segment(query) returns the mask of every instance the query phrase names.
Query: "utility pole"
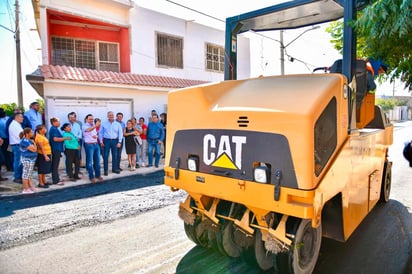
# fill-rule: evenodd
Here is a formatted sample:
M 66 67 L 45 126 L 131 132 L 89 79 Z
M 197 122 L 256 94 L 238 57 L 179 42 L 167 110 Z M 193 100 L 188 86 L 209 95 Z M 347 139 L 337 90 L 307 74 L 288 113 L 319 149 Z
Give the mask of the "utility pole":
M 23 94 L 22 87 L 21 66 L 21 57 L 20 44 L 20 40 L 19 11 L 19 1 L 15 0 L 15 15 L 16 25 L 15 36 L 16 54 L 17 74 L 17 87 L 18 103 L 18 107 L 22 107 L 23 105 Z

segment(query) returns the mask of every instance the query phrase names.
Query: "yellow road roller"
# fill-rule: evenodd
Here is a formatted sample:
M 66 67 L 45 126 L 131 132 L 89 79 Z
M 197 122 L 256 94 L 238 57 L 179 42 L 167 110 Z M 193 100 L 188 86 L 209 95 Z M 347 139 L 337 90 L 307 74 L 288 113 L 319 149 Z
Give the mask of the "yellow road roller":
M 187 198 L 179 204 L 179 212 L 187 237 L 200 246 L 211 247 L 228 256 L 238 257 L 250 253 L 261 269 L 268 270 L 272 268 L 281 273 L 311 273 L 315 267 L 323 237 L 345 242 L 379 201 L 388 202 L 391 180 L 391 164 L 388 160 L 388 147 L 392 144 L 393 128 L 380 108 L 374 105 L 374 95 L 366 90 L 366 63 L 354 58 L 353 31 L 347 22 L 356 16 L 356 1 L 314 1 L 302 0 L 288 2 L 226 19 L 226 59 L 225 81 L 171 91 L 168 96 L 168 122 L 165 170 L 165 183 L 174 191 L 182 190 L 187 192 Z M 335 20 L 343 17 L 345 22 L 344 47 L 340 70 L 322 73 L 273 76 L 236 80 L 236 38 L 241 32 L 292 29 Z

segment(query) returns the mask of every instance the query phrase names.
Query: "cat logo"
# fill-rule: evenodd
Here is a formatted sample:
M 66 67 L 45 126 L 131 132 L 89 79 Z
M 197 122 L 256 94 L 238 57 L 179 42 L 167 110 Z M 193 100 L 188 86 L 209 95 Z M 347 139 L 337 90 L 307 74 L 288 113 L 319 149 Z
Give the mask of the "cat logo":
M 206 165 L 230 169 L 242 169 L 242 145 L 246 143 L 246 136 L 232 136 L 224 135 L 220 136 L 218 144 L 216 138 L 213 134 L 206 134 L 203 139 L 203 161 Z

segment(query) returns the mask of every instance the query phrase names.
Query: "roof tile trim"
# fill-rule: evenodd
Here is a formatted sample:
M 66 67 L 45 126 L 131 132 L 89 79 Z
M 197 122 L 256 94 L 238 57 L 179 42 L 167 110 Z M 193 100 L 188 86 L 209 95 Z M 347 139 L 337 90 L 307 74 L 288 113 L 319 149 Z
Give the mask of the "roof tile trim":
M 161 76 L 114 72 L 108 71 L 99 71 L 91 69 L 73 67 L 69 66 L 49 65 L 41 65 L 36 72 L 32 73 L 33 76 L 42 76 L 46 79 L 87 82 L 102 83 L 121 84 L 130 85 L 145 86 L 171 88 L 182 88 L 207 83 L 207 81 L 185 79 L 179 78 Z

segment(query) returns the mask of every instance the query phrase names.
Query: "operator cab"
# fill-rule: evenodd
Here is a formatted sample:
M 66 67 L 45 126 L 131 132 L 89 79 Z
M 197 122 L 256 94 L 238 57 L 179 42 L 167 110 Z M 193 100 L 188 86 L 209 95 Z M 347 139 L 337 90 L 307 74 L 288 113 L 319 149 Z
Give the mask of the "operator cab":
M 350 115 L 349 131 L 356 128 L 365 128 L 374 118 L 374 107 L 375 101 L 374 94 L 368 92 L 366 63 L 360 60 L 356 60 L 355 34 L 349 26 L 348 21 L 356 19 L 356 10 L 362 9 L 368 2 L 367 0 L 348 1 L 338 0 L 296 0 L 246 13 L 232 17 L 226 19 L 226 35 L 225 48 L 227 59 L 225 59 L 225 80 L 232 80 L 237 79 L 237 35 L 248 31 L 259 32 L 267 31 L 295 29 L 333 21 L 344 18 L 345 24 L 344 31 L 343 54 L 342 59 L 336 62 L 331 72 L 344 74 L 350 83 L 351 88 L 349 92 L 349 103 L 348 107 Z

